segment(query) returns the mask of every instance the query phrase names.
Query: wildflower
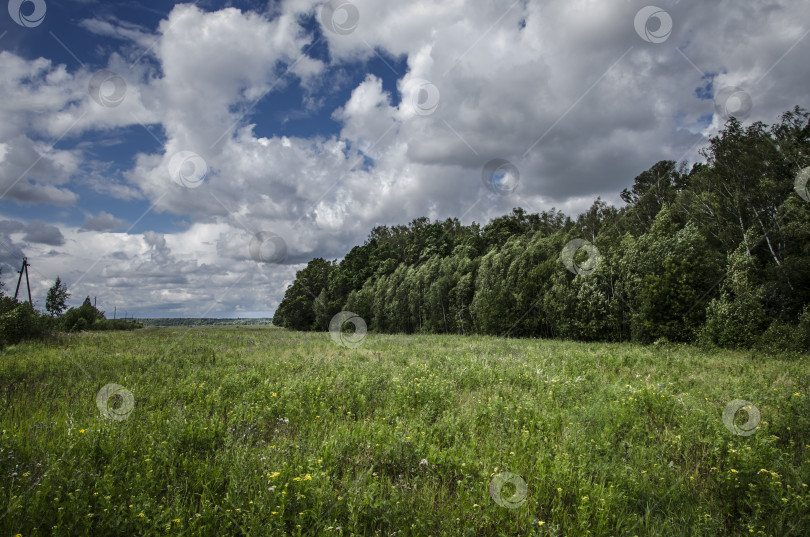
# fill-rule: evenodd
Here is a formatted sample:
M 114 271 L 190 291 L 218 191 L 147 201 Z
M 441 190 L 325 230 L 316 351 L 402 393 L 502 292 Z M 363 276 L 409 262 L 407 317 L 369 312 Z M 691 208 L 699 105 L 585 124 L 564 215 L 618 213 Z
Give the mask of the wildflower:
M 312 480 L 312 478 L 310 474 L 306 474 L 305 478 L 304 476 L 304 481 L 308 481 Z
M 420 461 L 419 465 L 420 467 L 424 467 L 428 465 L 428 460 L 425 458 L 424 458 Z
M 79 432 L 80 434 L 84 434 L 86 431 L 86 429 L 80 429 Z
M 729 470 L 733 473 L 737 473 L 739 472 L 735 469 L 734 469 Z

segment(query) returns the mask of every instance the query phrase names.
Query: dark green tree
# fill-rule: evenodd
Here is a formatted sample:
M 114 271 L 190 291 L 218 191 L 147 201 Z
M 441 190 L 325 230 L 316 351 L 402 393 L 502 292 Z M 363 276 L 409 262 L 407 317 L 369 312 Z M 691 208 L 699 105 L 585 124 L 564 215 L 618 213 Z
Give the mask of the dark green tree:
M 322 289 L 327 286 L 329 275 L 335 265 L 321 258 L 316 258 L 309 262 L 305 268 L 297 273 L 294 282 L 286 291 L 283 299 L 276 311 L 273 318 L 274 325 L 297 330 L 309 330 L 320 329 L 325 330 L 328 326 L 318 326 L 315 311 L 313 307 Z
M 46 298 L 46 310 L 52 317 L 61 315 L 63 311 L 67 308 L 66 302 L 70 295 L 65 284 L 62 282 L 60 277 L 58 276 L 53 286 L 48 291 Z

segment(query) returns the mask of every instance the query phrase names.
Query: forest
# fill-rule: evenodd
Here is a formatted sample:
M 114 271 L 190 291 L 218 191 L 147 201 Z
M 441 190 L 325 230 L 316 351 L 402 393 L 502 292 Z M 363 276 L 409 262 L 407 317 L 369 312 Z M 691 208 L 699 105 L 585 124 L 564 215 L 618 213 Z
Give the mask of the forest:
M 691 165 L 661 160 L 636 177 L 631 187 L 620 192 L 625 205 L 619 209 L 597 198 L 588 210 L 574 218 L 554 209 L 533 215 L 518 207 L 486 224 L 462 225 L 456 217 L 436 222 L 422 216 L 405 225 L 374 227 L 364 244 L 353 247 L 340 262 L 316 258 L 299 271 L 272 318 L 275 325 L 297 330 L 327 330 L 331 318 L 340 311 L 351 311 L 363 318 L 371 330 L 383 333 L 447 333 L 571 339 L 586 341 L 685 342 L 719 347 L 804 352 L 810 349 L 810 199 L 807 182 L 810 172 L 810 113 L 798 106 L 770 126 L 759 121 L 745 126 L 733 116 L 700 152 L 706 161 Z

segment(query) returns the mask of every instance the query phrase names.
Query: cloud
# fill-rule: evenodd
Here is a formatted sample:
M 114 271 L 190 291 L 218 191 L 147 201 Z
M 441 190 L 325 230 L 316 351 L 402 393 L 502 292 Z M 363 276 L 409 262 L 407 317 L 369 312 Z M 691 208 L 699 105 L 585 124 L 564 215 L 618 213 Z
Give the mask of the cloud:
M 186 316 L 232 316 L 236 315 L 249 316 L 265 315 L 277 306 L 279 299 L 275 292 L 284 286 L 302 266 L 268 265 L 257 263 L 248 256 L 238 255 L 239 259 L 224 258 L 217 248 L 217 240 L 224 226 L 194 224 L 183 233 L 166 234 L 150 231 L 139 234 L 112 233 L 63 226 L 64 244 L 54 247 L 31 243 L 26 246 L 26 254 L 32 264 L 32 293 L 36 299 L 44 296 L 56 275 L 60 275 L 73 296 L 73 303 L 78 304 L 86 296 L 97 297 L 100 308 L 110 313 L 115 307 L 120 312 L 147 312 Z M 29 227 L 26 223 L 0 220 L 0 241 L 12 234 L 21 234 Z M 22 251 L 15 257 L 11 257 L 3 271 L 6 276 L 19 268 Z M 6 259 L 0 254 L 0 262 Z
M 64 237 L 58 227 L 47 224 L 40 220 L 36 220 L 26 223 L 14 220 L 5 220 L 0 222 L 0 233 L 9 243 L 11 240 L 11 235 L 17 234 L 22 235 L 22 240 L 27 242 L 53 246 L 62 246 L 65 242 Z
M 261 14 L 229 8 L 207 11 L 188 4 L 176 5 L 154 29 L 111 18 L 83 19 L 81 27 L 122 43 L 103 65 L 73 70 L 44 58 L 29 60 L 1 51 L 0 187 L 16 202 L 69 206 L 82 203 L 80 186 L 123 200 L 145 200 L 155 212 L 175 215 L 191 222 L 184 231 L 109 233 L 125 224 L 94 206 L 82 229 L 61 227 L 65 243 L 56 247 L 84 294 L 107 294 L 131 308 L 155 308 L 169 302 L 173 313 L 271 312 L 297 268 L 312 257 L 339 258 L 377 225 L 403 223 L 420 216 L 484 222 L 519 205 L 535 212 L 555 206 L 576 215 L 598 196 L 618 204 L 618 193 L 659 159 L 699 159 L 697 148 L 724 124 L 711 99 L 726 85 L 740 86 L 752 99 L 748 121 L 774 122 L 780 113 L 798 104 L 810 106 L 810 68 L 804 60 L 810 41 L 801 22 L 810 18 L 810 7 L 787 2 L 663 2 L 673 21 L 672 33 L 660 44 L 647 41 L 634 29 L 634 19 L 644 4 L 638 2 L 439 0 L 396 2 L 352 0 L 359 16 L 355 30 L 340 35 L 324 26 L 320 0 L 288 0 Z M 314 114 L 371 61 L 380 68 L 355 82 L 346 99 L 321 114 L 339 123 L 339 135 L 269 136 L 262 107 L 283 108 L 279 95 L 300 85 L 300 107 Z M 123 140 L 123 129 L 145 127 L 158 138 L 158 149 L 138 149 L 114 164 L 99 162 L 84 134 L 104 133 L 104 140 Z M 501 197 L 484 188 L 481 168 L 493 158 L 507 159 L 520 170 L 521 181 L 513 193 Z M 250 257 L 249 242 L 259 232 L 278 233 L 288 246 L 285 265 L 258 264 Z M 103 67 L 127 84 L 122 103 L 102 106 L 87 93 L 92 76 Z M 202 159 L 205 175 L 196 188 L 186 188 L 170 176 L 172 157 L 190 152 Z M 47 250 L 32 243 L 25 252 L 44 255 Z M 320 33 L 302 25 L 315 15 Z M 53 144 L 62 135 L 76 145 Z
M 76 173 L 81 158 L 73 152 L 54 149 L 46 144 L 34 141 L 23 134 L 0 141 L 0 199 L 12 199 L 22 203 L 31 204 L 45 203 L 55 205 L 73 205 L 76 201 L 78 196 L 66 186 L 72 174 Z
M 23 240 L 34 243 L 53 246 L 60 246 L 64 244 L 65 240 L 60 230 L 56 226 L 48 225 L 42 221 L 36 220 L 27 225 L 24 229 L 25 234 Z
M 155 41 L 155 37 L 147 28 L 112 17 L 108 19 L 91 18 L 93 19 L 84 19 L 79 22 L 80 26 L 95 34 L 118 39 L 131 41 L 147 48 Z
M 32 248 L 41 248 L 44 253 L 44 246 L 52 246 L 59 247 L 65 245 L 65 239 L 58 227 L 36 220 L 27 223 L 15 220 L 0 220 L 0 269 L 4 275 L 3 283 L 9 283 L 9 275 L 18 270 L 22 260 Z M 52 248 L 48 255 L 53 255 Z M 15 241 L 14 236 L 19 237 Z
M 102 211 L 95 217 L 90 216 L 86 217 L 84 222 L 83 229 L 95 231 L 109 231 L 125 227 L 128 225 L 126 221 L 115 217 L 112 214 Z

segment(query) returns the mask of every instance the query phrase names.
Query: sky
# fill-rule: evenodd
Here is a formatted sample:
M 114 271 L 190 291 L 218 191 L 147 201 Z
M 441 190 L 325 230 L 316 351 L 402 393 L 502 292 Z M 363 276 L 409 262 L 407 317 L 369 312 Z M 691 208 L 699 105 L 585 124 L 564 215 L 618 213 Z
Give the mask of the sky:
M 732 114 L 745 122 L 773 123 L 794 106 L 810 107 L 810 2 L 779 0 L 654 0 L 455 0 L 317 0 L 200 2 L 10 0 L 0 15 L 0 266 L 6 293 L 13 294 L 22 257 L 27 256 L 35 306 L 44 307 L 45 295 L 58 275 L 67 284 L 74 306 L 90 295 L 108 315 L 144 317 L 270 317 L 296 274 L 311 258 L 339 259 L 378 225 L 406 224 L 419 216 L 484 223 L 519 206 L 533 212 L 557 208 L 574 217 L 600 198 L 620 207 L 619 192 L 660 159 L 700 162 L 699 150 Z

